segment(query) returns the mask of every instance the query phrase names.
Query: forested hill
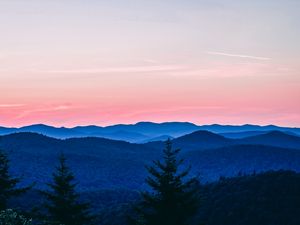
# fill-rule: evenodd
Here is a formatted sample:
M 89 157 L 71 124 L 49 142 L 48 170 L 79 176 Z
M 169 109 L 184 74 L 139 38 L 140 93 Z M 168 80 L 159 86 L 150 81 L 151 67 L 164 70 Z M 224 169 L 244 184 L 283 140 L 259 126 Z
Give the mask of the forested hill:
M 222 179 L 218 182 L 206 186 L 203 190 L 203 206 L 199 215 L 199 220 L 208 225 L 254 225 L 295 225 L 300 224 L 300 174 L 289 171 L 272 171 L 263 174 L 247 176 L 243 176 L 227 179 Z
M 215 182 L 207 184 L 201 186 L 201 203 L 199 211 L 191 225 L 198 225 L 202 224 L 209 225 L 271 225 L 300 225 L 300 174 L 290 171 L 270 171 L 262 174 L 254 174 L 246 176 L 242 175 L 234 178 L 222 178 Z M 127 218 L 130 214 L 132 210 L 132 205 L 140 199 L 139 191 L 124 189 L 114 189 L 112 190 L 101 190 L 82 193 L 82 198 L 91 202 L 93 211 L 100 215 L 97 220 L 99 225 L 127 225 Z M 31 205 L 37 205 L 43 202 L 38 192 L 31 192 L 19 199 L 18 205 L 26 208 Z
M 300 225 L 300 174 L 289 171 L 271 171 L 261 174 L 254 174 L 247 176 L 241 176 L 233 178 L 225 178 L 213 183 L 202 186 L 202 197 L 201 206 L 197 215 L 192 224 L 197 225 L 203 224 L 208 225 L 289 225 Z M 121 197 L 121 203 L 104 207 L 102 211 L 101 225 L 122 225 L 126 224 L 126 217 L 128 213 L 130 205 L 125 204 Z M 137 195 L 128 195 L 128 203 L 133 202 L 133 196 L 138 197 Z M 109 202 L 113 202 L 113 195 L 109 194 Z M 120 192 L 116 192 L 116 196 L 122 196 Z M 99 198 L 104 195 L 99 194 Z
M 51 138 L 41 135 L 33 133 L 18 133 L 0 137 L 0 148 L 9 153 L 9 157 L 12 162 L 11 169 L 13 173 L 24 175 L 26 183 L 36 182 L 37 187 L 43 187 L 44 183 L 48 181 L 57 162 L 57 157 L 61 152 L 65 153 L 69 163 L 80 183 L 79 188 L 83 191 L 87 190 L 119 188 L 138 189 L 145 188 L 144 180 L 146 176 L 146 172 L 145 165 L 149 165 L 153 159 L 160 159 L 163 146 L 147 144 L 134 144 L 122 141 L 117 141 L 101 138 L 75 138 L 63 140 Z M 199 132 L 173 140 L 175 147 L 182 147 L 180 157 L 185 159 L 186 164 L 192 165 L 192 175 L 200 175 L 203 181 L 212 181 L 216 180 L 221 176 L 235 176 L 240 172 L 251 173 L 255 171 L 259 172 L 263 171 L 285 169 L 289 170 L 300 171 L 300 150 L 293 148 L 272 146 L 266 144 L 271 143 L 268 135 L 257 138 L 262 143 L 263 137 L 267 137 L 265 144 L 259 144 L 252 140 L 246 144 L 242 144 L 234 141 L 206 131 Z M 281 134 L 285 141 L 280 145 L 297 146 L 299 137 L 286 138 L 286 134 Z M 276 133 L 277 137 L 280 133 Z

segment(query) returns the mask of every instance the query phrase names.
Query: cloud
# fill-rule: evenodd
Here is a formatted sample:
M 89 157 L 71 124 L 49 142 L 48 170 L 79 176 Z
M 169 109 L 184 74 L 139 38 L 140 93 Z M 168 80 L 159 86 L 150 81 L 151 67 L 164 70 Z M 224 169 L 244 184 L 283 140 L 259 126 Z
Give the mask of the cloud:
M 87 73 L 91 74 L 100 73 L 111 73 L 115 72 L 122 73 L 129 73 L 144 72 L 163 71 L 170 71 L 183 69 L 183 67 L 175 65 L 159 65 L 155 66 L 145 66 L 125 67 L 105 68 L 92 68 L 82 69 L 62 70 L 50 70 L 40 71 L 38 72 L 54 73 L 73 74 L 78 74 Z
M 6 108 L 21 107 L 26 105 L 23 104 L 0 104 L 0 108 Z
M 261 60 L 265 61 L 270 60 L 272 59 L 267 57 L 254 56 L 239 54 L 232 54 L 223 52 L 219 52 L 210 51 L 206 52 L 206 54 L 213 55 L 217 55 L 231 57 L 244 58 L 257 60 Z
M 73 107 L 69 105 L 57 105 L 59 106 L 48 107 L 32 109 L 33 110 L 26 110 L 24 111 L 15 118 L 18 119 L 19 119 L 24 117 L 30 114 L 35 113 L 45 113 L 49 112 L 62 111 L 67 110 Z

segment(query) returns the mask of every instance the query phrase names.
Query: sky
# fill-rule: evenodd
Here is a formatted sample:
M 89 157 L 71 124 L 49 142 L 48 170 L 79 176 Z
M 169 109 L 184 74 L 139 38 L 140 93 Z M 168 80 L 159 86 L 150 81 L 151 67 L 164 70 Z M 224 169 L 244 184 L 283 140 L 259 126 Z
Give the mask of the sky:
M 120 123 L 134 123 L 140 121 L 187 121 L 199 124 L 273 124 L 285 126 L 300 126 L 300 0 L 292 0 L 127 0 L 0 0 L 0 126 L 20 126 L 39 123 L 69 127 L 88 124 L 105 125 Z

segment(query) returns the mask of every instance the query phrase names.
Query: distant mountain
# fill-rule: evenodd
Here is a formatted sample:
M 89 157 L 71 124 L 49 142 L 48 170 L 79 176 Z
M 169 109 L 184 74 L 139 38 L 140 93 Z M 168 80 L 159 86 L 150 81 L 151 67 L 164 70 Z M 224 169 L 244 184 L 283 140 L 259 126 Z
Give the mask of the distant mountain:
M 247 124 L 243 125 L 236 125 L 238 126 L 232 125 L 224 125 L 214 124 L 212 125 L 208 125 L 198 126 L 200 127 L 204 130 L 207 130 L 216 133 L 225 133 L 238 132 L 257 131 L 273 131 L 275 130 L 285 132 L 291 132 L 296 134 L 300 134 L 300 128 L 281 127 L 273 125 L 262 126 L 256 125 Z
M 300 137 L 298 136 L 291 135 L 283 132 L 277 131 L 272 131 L 267 133 L 255 136 L 244 138 L 236 141 L 236 143 L 249 144 L 256 144 L 273 146 L 289 148 L 295 148 L 300 149 Z
M 20 132 L 33 132 L 51 137 L 63 139 L 67 138 L 78 137 L 102 137 L 111 139 L 115 140 L 119 140 L 128 141 L 134 143 L 140 142 L 144 142 L 149 139 L 150 140 L 159 137 L 167 136 L 176 137 L 192 132 L 198 129 L 198 127 L 191 123 L 183 123 L 179 122 L 161 123 L 162 124 L 147 122 L 141 122 L 136 124 L 130 125 L 123 125 L 123 124 L 104 127 L 94 126 L 78 126 L 73 128 L 69 128 L 61 127 L 59 128 L 41 124 L 32 125 L 19 128 L 10 128 L 0 127 L 0 135 L 2 135 Z
M 226 146 L 231 144 L 232 140 L 211 132 L 203 130 L 201 130 L 177 138 L 173 140 L 173 143 L 175 147 L 180 148 L 184 150 L 190 150 L 197 149 L 195 150 L 215 148 Z
M 263 145 L 279 147 L 288 148 L 300 149 L 300 137 L 282 132 L 278 131 L 264 132 L 260 135 L 257 135 L 244 138 L 235 139 L 231 138 L 227 138 L 221 135 L 206 131 L 198 131 L 173 139 L 173 142 L 174 147 L 182 149 L 183 151 L 192 150 L 200 150 L 216 148 L 224 147 L 234 145 L 248 144 L 255 145 Z M 155 149 L 159 149 L 163 148 L 164 144 L 162 141 L 157 141 L 155 142 L 151 142 L 144 144 L 147 146 Z
M 234 140 L 226 138 L 218 134 L 203 130 L 199 130 L 192 133 L 181 136 L 182 137 L 174 138 L 172 141 L 174 148 L 180 148 L 182 151 L 201 150 L 213 148 L 223 147 L 229 145 L 234 144 Z M 156 149 L 163 149 L 164 147 L 164 142 L 162 141 L 152 141 L 154 142 L 149 142 L 144 144 L 145 146 Z
M 13 128 L 1 127 L 0 125 L 0 135 L 4 135 L 13 133 L 17 131 L 17 128 Z
M 239 139 L 248 137 L 255 136 L 268 133 L 268 132 L 272 132 L 270 131 L 246 131 L 242 132 L 234 132 L 222 133 L 218 133 L 221 135 L 227 138 L 235 139 Z M 289 131 L 284 131 L 282 132 L 293 136 L 300 136 L 300 135 L 297 134 Z
M 254 136 L 264 134 L 268 132 L 269 131 L 246 131 L 242 132 L 234 132 L 222 133 L 218 133 L 224 137 L 234 139 L 238 139 Z
M 204 179 L 215 180 L 222 176 L 230 177 L 235 176 L 240 172 L 244 173 L 261 172 L 271 170 L 289 169 L 297 171 L 300 171 L 300 150 L 296 149 L 281 148 L 272 146 L 256 145 L 234 145 L 220 148 L 201 151 L 189 151 L 184 153 L 184 156 L 189 164 L 198 171 L 200 176 Z
M 117 131 L 110 133 L 100 132 L 96 133 L 92 133 L 86 136 L 96 137 L 100 137 L 107 138 L 113 140 L 118 140 L 130 142 L 132 143 L 141 142 L 149 138 L 148 136 L 138 133 L 126 131 L 120 130 L 121 131 Z
M 148 139 L 144 139 L 144 140 L 139 143 L 142 143 L 157 142 L 163 142 L 169 139 L 171 140 L 174 139 L 172 136 L 166 135 L 162 135 L 160 136 Z
M 19 132 L 34 132 L 51 137 L 65 139 L 65 138 L 80 137 L 102 137 L 111 139 L 128 141 L 134 143 L 146 142 L 147 140 L 151 141 L 164 140 L 156 137 L 170 136 L 175 138 L 200 130 L 204 130 L 221 134 L 225 137 L 234 138 L 242 138 L 260 134 L 270 131 L 275 130 L 297 135 L 300 135 L 300 128 L 294 128 L 280 127 L 271 125 L 267 126 L 247 125 L 238 126 L 226 125 L 220 125 L 216 124 L 199 126 L 188 122 L 170 122 L 162 123 L 140 122 L 135 124 L 122 124 L 103 127 L 91 125 L 92 126 L 79 126 L 71 128 L 59 127 L 54 127 L 41 124 L 34 125 L 17 128 L 10 128 L 0 127 L 0 135 L 2 135 Z
M 43 124 L 35 124 L 37 125 L 25 126 L 20 128 L 15 131 L 16 132 L 33 132 L 46 135 L 50 137 L 60 138 L 77 137 L 82 137 L 82 134 L 70 128 L 61 127 L 59 128 L 54 127 L 45 125 Z
M 70 128 L 78 132 L 83 133 L 90 134 L 100 132 L 101 132 L 106 128 L 99 126 L 92 125 L 88 126 L 79 126 L 72 128 Z
M 140 122 L 132 125 L 117 125 L 109 126 L 105 128 L 106 131 L 113 132 L 119 130 L 126 130 L 132 132 L 141 133 L 150 137 L 155 137 L 163 135 L 169 135 L 175 137 L 181 136 L 185 134 L 190 133 L 199 129 L 197 125 L 191 123 L 183 122 L 172 122 L 160 123 L 144 122 Z

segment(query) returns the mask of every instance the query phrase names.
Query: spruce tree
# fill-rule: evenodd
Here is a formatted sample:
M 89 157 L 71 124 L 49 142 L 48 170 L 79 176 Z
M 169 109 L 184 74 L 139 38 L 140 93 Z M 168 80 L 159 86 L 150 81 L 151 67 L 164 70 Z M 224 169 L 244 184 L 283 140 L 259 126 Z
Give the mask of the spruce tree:
M 9 164 L 10 162 L 6 154 L 1 149 L 0 151 L 0 210 L 5 210 L 7 207 L 8 202 L 12 197 L 16 197 L 22 194 L 27 191 L 30 187 L 22 188 L 17 188 L 18 183 L 20 182 L 20 178 L 14 178 L 10 175 L 9 170 Z
M 172 145 L 170 140 L 166 141 L 166 146 L 163 152 L 164 156 L 163 162 L 159 161 L 153 161 L 154 165 L 147 168 L 149 175 L 146 180 L 147 184 L 151 187 L 152 191 L 151 192 L 147 191 L 142 193 L 142 201 L 136 208 L 136 217 L 130 219 L 132 224 L 155 225 L 187 225 L 193 216 L 197 211 L 199 203 L 199 187 L 198 180 L 194 178 L 187 178 L 190 168 L 182 170 L 179 167 L 184 161 L 176 158 L 180 150 L 173 150 Z
M 59 158 L 59 165 L 56 170 L 53 174 L 53 183 L 48 184 L 50 191 L 43 191 L 42 194 L 46 197 L 47 201 L 46 206 L 49 214 L 49 218 L 54 224 L 73 225 L 83 225 L 92 224 L 93 219 L 89 212 L 89 204 L 85 203 L 81 203 L 79 200 L 79 195 L 76 191 L 76 184 L 74 181 L 74 176 L 66 164 L 66 157 L 62 154 Z

